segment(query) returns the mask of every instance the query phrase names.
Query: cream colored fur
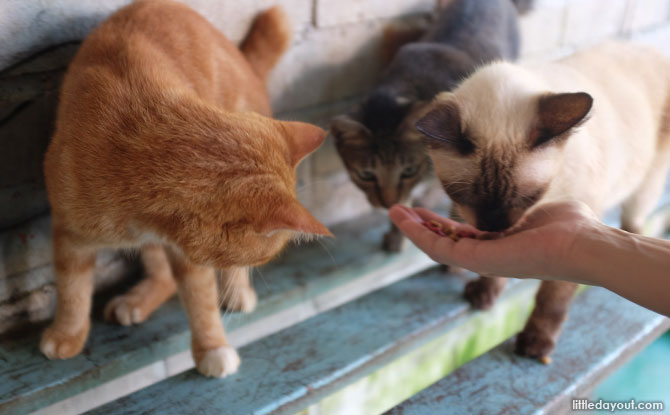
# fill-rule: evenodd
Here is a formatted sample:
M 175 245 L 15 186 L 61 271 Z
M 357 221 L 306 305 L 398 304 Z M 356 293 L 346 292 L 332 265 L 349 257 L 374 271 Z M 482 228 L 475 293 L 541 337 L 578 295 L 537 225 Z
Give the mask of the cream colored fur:
M 643 47 L 617 43 L 607 43 L 555 62 L 537 65 L 521 65 L 499 62 L 481 68 L 452 93 L 442 93 L 436 100 L 454 100 L 461 112 L 461 124 L 469 133 L 476 145 L 504 153 L 509 149 L 522 147 L 534 122 L 538 97 L 548 92 L 559 93 L 585 91 L 595 99 L 590 118 L 569 137 L 565 146 L 548 146 L 521 154 L 514 172 L 515 180 L 520 188 L 550 182 L 549 188 L 542 200 L 579 199 L 599 213 L 624 201 L 623 226 L 638 232 L 645 217 L 654 206 L 661 191 L 670 158 L 670 132 L 667 125 L 670 108 L 670 63 L 660 53 Z M 446 183 L 456 180 L 469 181 L 476 172 L 467 159 L 451 153 L 437 150 L 431 152 L 438 176 Z M 472 214 L 466 210 L 463 215 L 466 219 Z

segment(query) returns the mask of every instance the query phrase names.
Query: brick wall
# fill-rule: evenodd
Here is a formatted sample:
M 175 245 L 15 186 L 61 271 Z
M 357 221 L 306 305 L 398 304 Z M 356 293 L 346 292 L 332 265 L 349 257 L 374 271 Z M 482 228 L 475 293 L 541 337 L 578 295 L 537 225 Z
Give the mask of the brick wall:
M 5 0 L 0 3 L 0 319 L 0 332 L 29 320 L 37 321 L 49 317 L 54 303 L 47 211 L 41 168 L 42 157 L 51 133 L 58 86 L 65 67 L 76 51 L 78 43 L 88 32 L 113 11 L 130 0 Z M 261 10 L 279 2 L 288 12 L 295 31 L 292 46 L 271 76 L 269 87 L 275 111 L 282 118 L 308 120 L 325 126 L 332 115 L 345 111 L 373 85 L 381 70 L 381 32 L 391 22 L 430 14 L 440 0 L 185 0 L 234 41 L 241 40 L 254 16 Z M 670 56 L 670 0 L 536 0 L 535 10 L 521 19 L 523 60 L 543 60 L 553 58 L 608 38 L 622 38 L 657 46 Z M 370 210 L 364 198 L 349 181 L 335 152 L 330 139 L 299 168 L 299 198 L 322 221 L 331 224 Z M 100 285 L 110 284 L 132 269 L 120 255 L 104 254 L 98 260 Z

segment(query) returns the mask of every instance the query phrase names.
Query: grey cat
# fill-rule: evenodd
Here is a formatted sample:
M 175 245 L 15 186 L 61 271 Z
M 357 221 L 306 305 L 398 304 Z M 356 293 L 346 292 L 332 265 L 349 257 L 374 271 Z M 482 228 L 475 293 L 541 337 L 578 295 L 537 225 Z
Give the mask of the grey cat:
M 388 208 L 397 203 L 409 204 L 417 200 L 419 183 L 425 183 L 433 176 L 430 161 L 420 133 L 414 128 L 414 124 L 423 114 L 436 93 L 451 90 L 479 66 L 498 59 L 515 60 L 519 52 L 518 14 L 529 10 L 533 0 L 450 0 L 440 12 L 436 21 L 419 41 L 402 46 L 393 58 L 378 84 L 365 100 L 349 113 L 334 118 L 331 123 L 331 132 L 335 138 L 336 146 L 353 182 L 364 192 L 372 206 Z M 393 252 L 401 250 L 404 237 L 392 224 L 391 229 L 384 237 L 383 249 Z

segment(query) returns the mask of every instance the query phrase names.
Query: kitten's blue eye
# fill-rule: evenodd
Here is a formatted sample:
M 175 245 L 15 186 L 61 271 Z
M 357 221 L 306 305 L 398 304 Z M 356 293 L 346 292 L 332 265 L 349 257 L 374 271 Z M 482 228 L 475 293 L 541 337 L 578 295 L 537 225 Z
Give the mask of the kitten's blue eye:
M 364 181 L 375 181 L 376 179 L 376 174 L 369 170 L 363 170 L 361 171 L 357 170 L 355 174 L 359 177 L 358 178 Z
M 409 166 L 404 169 L 401 174 L 402 179 L 403 178 L 409 178 L 413 177 L 417 174 L 419 170 L 419 166 L 415 165 L 412 166 Z

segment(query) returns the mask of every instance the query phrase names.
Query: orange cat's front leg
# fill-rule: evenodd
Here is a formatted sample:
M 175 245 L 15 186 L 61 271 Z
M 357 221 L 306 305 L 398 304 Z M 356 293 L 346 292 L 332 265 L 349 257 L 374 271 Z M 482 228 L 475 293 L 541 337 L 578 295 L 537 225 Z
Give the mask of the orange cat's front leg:
M 44 331 L 40 344 L 40 349 L 45 356 L 51 359 L 64 359 L 72 357 L 80 353 L 86 341 L 90 327 L 90 318 L 91 300 L 93 289 L 93 277 L 95 261 L 95 251 L 89 248 L 76 246 L 61 232 L 54 230 L 53 244 L 54 254 L 55 281 L 58 299 L 57 308 L 53 323 Z
M 218 294 L 214 269 L 210 267 L 192 264 L 179 253 L 169 249 L 168 253 L 176 281 L 178 292 L 188 315 L 191 334 L 191 343 L 192 353 L 197 370 L 206 376 L 217 377 L 224 377 L 236 372 L 240 363 L 240 359 L 235 349 L 228 344 L 221 319 L 218 301 Z
M 124 325 L 138 324 L 142 322 L 163 303 L 176 293 L 176 284 L 173 277 L 171 268 L 163 246 L 159 245 L 146 245 L 141 248 L 141 255 L 146 277 L 124 294 L 113 298 L 107 304 L 104 311 L 105 319 L 109 321 L 114 321 Z

